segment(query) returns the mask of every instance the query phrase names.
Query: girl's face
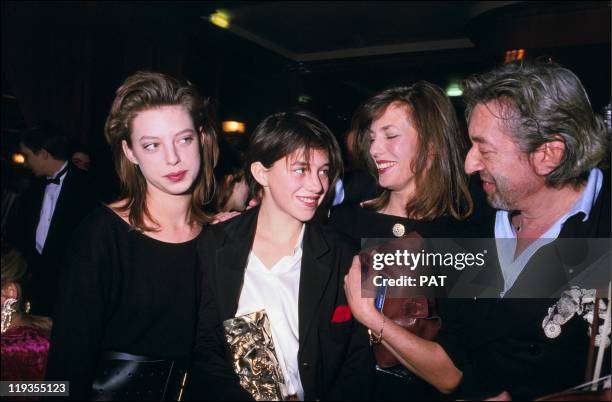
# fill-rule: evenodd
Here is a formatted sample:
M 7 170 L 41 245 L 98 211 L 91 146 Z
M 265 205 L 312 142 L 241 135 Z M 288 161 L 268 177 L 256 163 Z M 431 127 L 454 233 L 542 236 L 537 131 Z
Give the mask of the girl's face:
M 131 149 L 125 140 L 122 144 L 125 155 L 131 162 L 136 164 L 147 181 L 147 191 L 158 191 L 172 195 L 180 195 L 188 193 L 199 174 L 201 161 L 200 144 L 200 139 L 194 127 L 193 121 L 187 110 L 180 105 L 158 107 L 139 112 L 132 122 L 131 139 L 132 144 Z
M 410 120 L 410 116 L 404 105 L 397 103 L 391 103 L 381 116 L 370 125 L 370 155 L 377 167 L 379 186 L 394 191 L 406 191 L 414 183 L 414 173 L 412 169 L 412 164 L 417 155 L 418 149 L 418 134 Z
M 265 204 L 280 213 L 287 215 L 302 222 L 306 222 L 313 218 L 317 208 L 322 202 L 330 186 L 329 177 L 329 159 L 327 153 L 321 150 L 310 149 L 310 157 L 307 161 L 303 149 L 295 152 L 278 160 L 269 168 L 265 168 L 259 163 L 252 164 L 260 166 L 251 169 L 259 170 L 259 174 L 254 172 L 254 176 L 264 189 L 264 195 L 261 206 Z

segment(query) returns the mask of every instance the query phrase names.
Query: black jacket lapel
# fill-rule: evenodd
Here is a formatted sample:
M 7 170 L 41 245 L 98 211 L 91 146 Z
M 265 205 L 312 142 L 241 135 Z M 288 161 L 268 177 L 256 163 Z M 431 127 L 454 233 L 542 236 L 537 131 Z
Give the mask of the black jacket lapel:
M 44 249 L 44 254 L 55 254 L 57 246 L 53 243 L 58 243 L 62 244 L 66 242 L 59 240 L 71 236 L 71 230 L 75 229 L 71 223 L 72 219 L 71 214 L 77 215 L 75 208 L 80 207 L 70 200 L 79 200 L 78 196 L 72 194 L 82 189 L 75 188 L 75 174 L 74 169 L 79 169 L 68 162 L 68 169 L 64 178 L 62 184 L 49 227 L 47 238 Z
M 320 230 L 316 225 L 311 225 L 307 224 L 304 235 L 299 291 L 298 311 L 299 317 L 299 336 L 300 350 L 302 350 L 304 344 L 308 337 L 311 327 L 318 316 L 318 312 L 321 299 L 326 289 L 331 276 L 333 263 L 331 253 L 329 253 L 329 247 Z
M 253 244 L 256 227 L 259 208 L 254 208 L 244 213 L 242 216 L 231 220 L 225 228 L 225 236 L 223 246 L 216 251 L 216 281 L 217 293 L 219 300 L 219 313 L 222 320 L 234 317 L 237 310 L 245 272 L 248 256 Z

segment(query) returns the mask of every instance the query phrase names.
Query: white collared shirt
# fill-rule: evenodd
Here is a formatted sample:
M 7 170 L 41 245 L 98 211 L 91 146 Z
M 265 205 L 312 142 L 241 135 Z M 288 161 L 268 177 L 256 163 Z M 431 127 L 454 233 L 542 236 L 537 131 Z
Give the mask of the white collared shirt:
M 68 173 L 66 171 L 60 178 L 60 183 L 56 185 L 52 183 L 47 184 L 44 194 L 39 220 L 36 231 L 35 246 L 39 254 L 42 254 L 56 205 L 62 188 L 63 182 Z M 55 178 L 57 174 L 63 170 L 67 166 L 68 162 L 66 161 L 49 179 Z
M 581 212 L 585 214 L 583 221 L 587 221 L 591 210 L 603 185 L 603 174 L 601 170 L 597 168 L 593 168 L 590 172 L 586 187 L 571 209 L 554 223 L 541 237 L 532 243 L 515 259 L 514 258 L 517 242 L 517 238 L 515 229 L 510 220 L 510 215 L 508 211 L 497 210 L 495 224 L 495 234 L 498 258 L 504 279 L 504 288 L 500 295 L 502 297 L 512 287 L 530 259 L 539 249 L 555 240 L 560 234 L 563 224 L 571 217 Z
M 305 225 L 304 225 L 295 246 L 293 255 L 282 257 L 274 266 L 269 269 L 265 266 L 252 250 L 249 255 L 236 316 L 240 316 L 265 309 L 269 319 L 277 357 L 287 386 L 288 395 L 296 394 L 300 400 L 304 400 L 304 393 L 300 377 L 298 361 L 299 339 L 299 326 L 298 307 L 302 252 L 302 243 Z

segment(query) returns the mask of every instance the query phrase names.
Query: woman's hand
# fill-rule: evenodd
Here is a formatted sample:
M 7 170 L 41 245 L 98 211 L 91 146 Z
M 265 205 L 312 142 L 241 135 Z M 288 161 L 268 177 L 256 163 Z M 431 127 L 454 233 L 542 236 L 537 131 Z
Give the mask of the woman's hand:
M 213 218 L 211 222 L 211 224 L 217 224 L 223 222 L 241 214 L 241 212 L 235 211 L 230 211 L 228 212 L 221 212 L 213 216 Z
M 223 222 L 241 214 L 244 211 L 228 211 L 224 212 L 221 212 L 213 216 L 213 218 L 211 222 L 211 224 L 217 224 Z M 248 210 L 259 205 L 259 202 L 255 199 L 251 199 L 246 207 L 246 210 Z
M 385 347 L 391 351 L 405 367 L 431 384 L 444 394 L 448 394 L 454 391 L 461 381 L 463 375 L 461 371 L 455 367 L 453 362 L 443 348 L 437 343 L 419 337 L 408 331 L 391 320 L 387 319 L 382 340 Z M 358 255 L 353 260 L 349 273 L 345 277 L 345 282 L 344 286 L 347 299 L 352 313 L 356 320 L 373 331 L 378 335 L 381 331 L 383 323 L 383 315 L 374 307 L 374 298 L 363 298 L 361 292 L 361 266 Z M 495 397 L 502 399 L 508 396 L 503 393 Z
M 382 324 L 383 317 L 381 313 L 376 310 L 374 303 L 374 298 L 362 297 L 361 290 L 362 290 L 361 279 L 361 266 L 359 256 L 355 256 L 348 274 L 344 277 L 344 288 L 348 303 L 352 313 L 356 320 L 371 329 L 378 332 Z
M 246 210 L 248 210 L 259 205 L 259 203 L 258 199 L 254 198 L 252 198 L 248 203 L 246 207 Z

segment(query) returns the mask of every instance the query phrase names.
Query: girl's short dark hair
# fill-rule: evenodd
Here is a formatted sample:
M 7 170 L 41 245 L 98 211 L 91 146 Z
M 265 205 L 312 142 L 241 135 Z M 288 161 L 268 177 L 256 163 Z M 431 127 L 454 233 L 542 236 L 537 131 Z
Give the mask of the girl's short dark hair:
M 341 152 L 338 142 L 329 128 L 312 114 L 304 111 L 276 113 L 267 117 L 254 129 L 246 156 L 246 171 L 247 179 L 253 194 L 258 195 L 261 187 L 253 177 L 250 171 L 251 163 L 260 162 L 267 168 L 271 167 L 275 162 L 299 150 L 303 150 L 308 161 L 311 150 L 321 150 L 327 154 L 329 161 L 329 169 L 330 189 L 342 172 L 342 163 Z

